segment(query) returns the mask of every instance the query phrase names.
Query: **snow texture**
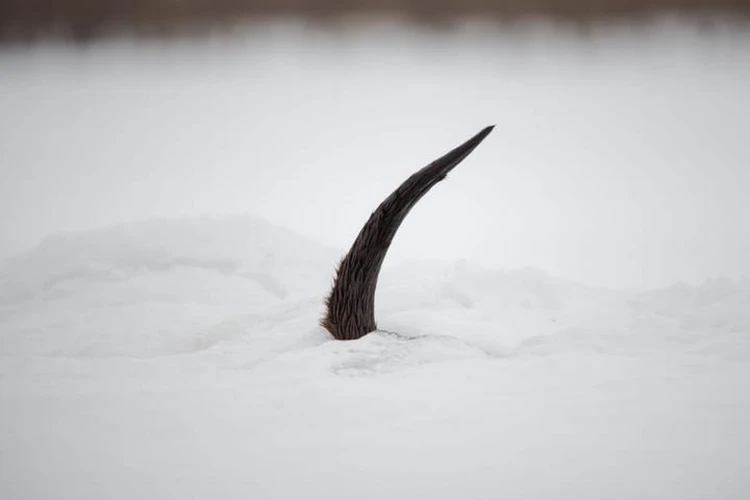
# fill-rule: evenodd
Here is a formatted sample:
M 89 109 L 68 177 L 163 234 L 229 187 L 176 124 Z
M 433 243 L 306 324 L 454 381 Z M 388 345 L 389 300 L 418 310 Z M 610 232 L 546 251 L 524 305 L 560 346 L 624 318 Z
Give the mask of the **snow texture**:
M 497 270 L 462 261 L 451 264 L 419 262 L 385 266 L 377 298 L 377 316 L 382 330 L 350 342 L 334 341 L 317 323 L 338 253 L 256 218 L 238 217 L 150 221 L 53 237 L 10 262 L 0 275 L 0 499 L 346 498 L 743 499 L 750 493 L 747 471 L 750 455 L 750 283 L 721 280 L 636 293 L 595 289 L 552 277 L 537 269 Z
M 171 44 L 117 40 L 78 49 L 53 45 L 4 49 L 0 54 L 0 257 L 17 256 L 0 264 L 0 500 L 289 500 L 456 500 L 747 500 L 750 496 L 750 279 L 749 183 L 750 41 L 747 30 L 720 32 L 671 24 L 634 33 L 612 26 L 594 42 L 509 26 L 485 26 L 479 21 L 452 36 L 403 30 L 387 23 L 368 32 L 349 25 L 315 36 L 293 24 L 280 31 L 262 23 L 237 36 Z M 357 341 L 337 342 L 318 325 L 336 265 L 371 211 L 409 173 L 491 122 L 499 126 L 462 171 L 421 201 L 400 230 L 384 264 L 376 298 L 378 330 Z

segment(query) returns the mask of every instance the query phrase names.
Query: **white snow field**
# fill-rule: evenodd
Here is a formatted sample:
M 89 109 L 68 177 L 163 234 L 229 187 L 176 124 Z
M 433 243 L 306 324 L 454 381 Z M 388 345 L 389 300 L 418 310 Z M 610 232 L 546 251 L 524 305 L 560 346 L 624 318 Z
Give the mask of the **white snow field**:
M 491 270 L 463 261 L 450 265 L 423 263 L 386 265 L 378 293 L 377 314 L 382 330 L 352 342 L 333 341 L 316 323 L 338 253 L 257 219 L 242 217 L 158 220 L 48 238 L 32 251 L 13 259 L 0 277 L 0 499 L 326 498 L 745 499 L 750 491 L 750 283 L 716 280 L 638 293 L 598 290 L 555 278 L 535 269 Z
M 545 33 L 474 25 L 450 36 L 387 27 L 310 35 L 303 28 L 256 28 L 247 34 L 174 44 L 117 40 L 82 48 L 47 45 L 0 50 L 0 259 L 0 291 L 0 500 L 271 500 L 275 499 L 366 500 L 747 500 L 750 496 L 750 144 L 750 36 L 743 30 L 714 32 L 668 23 L 655 30 L 614 31 L 595 42 Z M 317 324 L 337 263 L 372 210 L 406 175 L 490 123 L 499 124 L 486 142 L 418 205 L 400 230 L 382 270 L 376 300 L 378 330 L 357 341 L 337 342 Z

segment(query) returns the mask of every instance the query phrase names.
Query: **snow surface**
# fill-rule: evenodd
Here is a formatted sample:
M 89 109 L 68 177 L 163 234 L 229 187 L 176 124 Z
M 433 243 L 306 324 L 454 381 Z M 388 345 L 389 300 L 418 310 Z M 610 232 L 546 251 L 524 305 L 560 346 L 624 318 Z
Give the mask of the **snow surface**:
M 262 24 L 235 36 L 173 44 L 118 40 L 80 49 L 46 45 L 0 51 L 0 258 L 19 254 L 0 266 L 0 500 L 326 499 L 743 500 L 750 498 L 750 284 L 749 196 L 750 38 L 746 29 L 712 31 L 669 22 L 636 32 L 612 26 L 588 40 L 553 31 L 471 24 L 447 36 L 390 25 L 360 31 L 352 24 L 324 33 Z M 375 307 L 380 330 L 353 342 L 335 342 L 318 324 L 336 263 L 377 202 L 411 171 L 490 122 L 499 125 L 462 171 L 420 203 L 400 230 L 383 268 Z
M 52 237 L 10 262 L 0 275 L 0 499 L 326 498 L 609 499 L 746 499 L 750 493 L 750 390 L 750 282 L 719 280 L 636 293 L 588 288 L 533 269 L 491 270 L 468 261 L 385 264 L 378 293 L 377 316 L 381 330 L 351 343 L 334 341 L 316 324 L 339 252 L 250 216 L 174 220 L 162 219 Z

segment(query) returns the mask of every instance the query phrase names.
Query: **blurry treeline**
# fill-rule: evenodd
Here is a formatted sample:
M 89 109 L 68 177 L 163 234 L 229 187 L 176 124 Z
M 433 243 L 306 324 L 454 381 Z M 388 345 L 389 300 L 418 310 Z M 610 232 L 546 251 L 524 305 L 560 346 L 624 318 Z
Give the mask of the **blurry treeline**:
M 750 0 L 270 0 L 0 0 L 0 40 L 32 40 L 44 37 L 60 37 L 83 41 L 112 33 L 127 33 L 164 36 L 224 27 L 247 20 L 273 16 L 288 16 L 323 21 L 350 15 L 394 15 L 411 20 L 439 26 L 455 18 L 469 16 L 501 20 L 512 20 L 525 17 L 542 16 L 578 22 L 640 17 L 664 13 L 691 14 L 726 14 L 745 18 L 750 12 Z

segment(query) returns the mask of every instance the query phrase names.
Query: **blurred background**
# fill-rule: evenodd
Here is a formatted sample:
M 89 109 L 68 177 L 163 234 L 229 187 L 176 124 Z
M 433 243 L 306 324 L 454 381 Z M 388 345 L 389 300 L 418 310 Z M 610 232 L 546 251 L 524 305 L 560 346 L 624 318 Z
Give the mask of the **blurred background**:
M 0 259 L 28 251 L 52 235 L 150 219 L 250 214 L 301 233 L 343 253 L 375 206 L 409 174 L 489 124 L 498 124 L 493 134 L 459 169 L 425 198 L 406 221 L 388 257 L 389 261 L 467 259 L 502 268 L 533 267 L 592 285 L 636 288 L 750 275 L 750 226 L 747 222 L 750 177 L 750 34 L 747 22 L 750 2 L 741 0 L 427 0 L 283 1 L 219 0 L 3 0 L 0 13 Z
M 0 9 L 1 28 L 4 38 L 27 39 L 50 34 L 84 40 L 117 31 L 166 35 L 192 30 L 221 29 L 243 20 L 277 16 L 294 16 L 308 20 L 331 21 L 347 16 L 394 15 L 420 23 L 438 26 L 452 23 L 457 17 L 474 16 L 496 20 L 515 20 L 537 15 L 578 22 L 589 22 L 624 17 L 639 18 L 650 15 L 668 13 L 746 15 L 750 6 L 747 0 L 468 0 L 461 1 L 453 0 L 278 0 L 270 2 L 250 0 L 66 0 L 4 0 Z

